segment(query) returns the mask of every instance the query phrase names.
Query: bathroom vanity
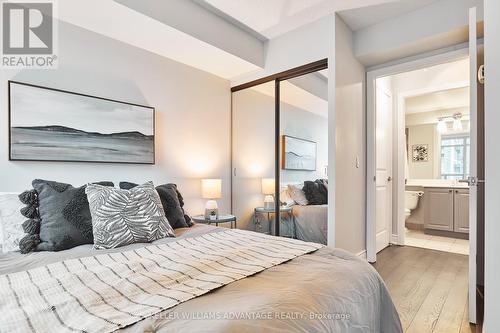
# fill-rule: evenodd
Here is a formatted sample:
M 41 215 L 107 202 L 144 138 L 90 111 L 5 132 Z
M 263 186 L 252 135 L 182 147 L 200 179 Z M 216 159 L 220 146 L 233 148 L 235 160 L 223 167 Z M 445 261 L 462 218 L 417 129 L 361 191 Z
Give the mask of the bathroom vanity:
M 457 188 L 457 187 L 442 188 L 438 187 L 424 187 L 423 203 L 424 213 L 424 229 L 445 231 L 465 234 L 469 234 L 469 189 L 464 187 Z
M 458 183 L 448 183 L 438 180 L 421 180 L 417 181 L 410 181 L 406 187 L 406 191 L 421 191 L 425 194 L 420 198 L 417 208 L 411 211 L 411 214 L 405 222 L 406 226 L 410 229 L 424 230 L 425 233 L 443 235 L 458 238 L 468 238 L 469 228 L 469 189 L 466 184 Z

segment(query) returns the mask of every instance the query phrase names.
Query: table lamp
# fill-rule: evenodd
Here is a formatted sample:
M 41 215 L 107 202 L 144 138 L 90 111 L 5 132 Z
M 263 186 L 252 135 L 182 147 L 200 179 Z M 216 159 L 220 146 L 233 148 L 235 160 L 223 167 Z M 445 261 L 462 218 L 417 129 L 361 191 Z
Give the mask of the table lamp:
M 206 203 L 205 210 L 205 219 L 217 219 L 218 215 L 218 207 L 216 199 L 221 198 L 221 179 L 202 179 L 201 183 L 202 191 L 202 198 L 209 199 Z
M 267 209 L 273 209 L 274 207 L 275 182 L 274 178 L 262 178 L 262 194 L 264 194 L 265 195 L 264 200 L 264 208 Z

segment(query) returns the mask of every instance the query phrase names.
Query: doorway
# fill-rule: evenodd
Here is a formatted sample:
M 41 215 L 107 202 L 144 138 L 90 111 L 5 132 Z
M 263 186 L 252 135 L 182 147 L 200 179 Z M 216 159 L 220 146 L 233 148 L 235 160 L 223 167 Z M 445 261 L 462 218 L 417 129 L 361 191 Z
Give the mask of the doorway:
M 465 57 L 452 61 L 383 77 L 376 79 L 377 157 L 377 213 L 383 210 L 385 215 L 397 216 L 399 211 L 403 219 L 391 218 L 380 221 L 382 216 L 377 216 L 377 230 L 383 224 L 387 225 L 388 232 L 395 234 L 391 243 L 469 255 L 469 186 L 465 183 L 470 175 L 470 137 L 469 58 Z M 380 175 L 380 165 L 394 165 L 394 170 L 401 159 L 405 170 L 401 173 L 392 173 L 391 168 L 387 168 L 387 173 Z M 394 105 L 388 106 L 379 99 L 387 100 L 387 96 L 394 96 Z M 402 149 L 398 150 L 398 137 L 403 137 Z M 385 185 L 389 190 L 381 193 L 379 184 Z M 377 251 L 387 246 L 387 241 L 382 248 L 377 238 Z M 392 119 L 402 118 L 393 125 Z M 388 90 L 389 94 L 382 94 L 380 90 Z M 397 188 L 396 184 L 404 184 L 403 188 Z M 404 231 L 398 235 L 398 229 Z M 395 185 L 390 181 L 395 178 Z M 390 153 L 382 153 L 385 149 Z M 397 205 L 402 201 L 403 206 Z
M 422 195 L 428 197 L 421 202 L 430 207 L 427 211 L 438 212 L 430 215 L 424 211 L 424 221 L 434 229 L 439 231 L 435 237 L 441 237 L 443 233 L 451 232 L 469 234 L 468 278 L 468 319 L 472 324 L 477 321 L 476 298 L 477 290 L 481 290 L 483 271 L 482 260 L 484 203 L 482 199 L 484 188 L 484 155 L 482 151 L 484 147 L 484 119 L 482 113 L 482 84 L 478 84 L 478 70 L 482 64 L 482 46 L 477 46 L 475 8 L 470 11 L 469 48 L 465 47 L 374 70 L 367 73 L 367 180 L 367 260 L 376 263 L 378 246 L 377 237 L 378 226 L 384 225 L 376 220 L 383 215 L 376 213 L 383 204 L 377 204 L 377 185 L 382 180 L 378 179 L 377 142 L 381 135 L 378 132 L 376 107 L 377 91 L 377 79 L 384 77 L 460 61 L 468 62 L 470 107 L 468 118 L 461 112 L 438 116 L 433 133 L 434 138 L 432 142 L 436 147 L 432 149 L 424 142 L 410 145 L 407 139 L 408 130 L 395 131 L 393 136 L 392 185 L 393 193 L 392 208 L 393 216 L 391 244 L 405 245 L 405 214 L 406 188 L 405 175 L 409 173 L 408 159 L 413 159 L 417 162 L 428 161 L 432 158 L 440 162 L 429 169 L 443 182 L 451 182 L 452 187 L 440 185 Z M 394 97 L 393 107 L 399 111 L 393 113 L 394 128 L 406 128 L 405 115 L 401 113 L 410 98 L 428 94 L 428 91 L 420 90 Z M 440 90 L 449 90 L 467 88 L 467 82 L 443 85 Z M 467 124 L 470 130 L 468 136 L 461 133 Z M 420 197 L 419 191 L 414 191 L 414 197 Z M 464 202 L 469 204 L 466 210 Z M 462 166 L 454 168 L 456 164 Z M 468 184 L 468 194 L 466 188 Z

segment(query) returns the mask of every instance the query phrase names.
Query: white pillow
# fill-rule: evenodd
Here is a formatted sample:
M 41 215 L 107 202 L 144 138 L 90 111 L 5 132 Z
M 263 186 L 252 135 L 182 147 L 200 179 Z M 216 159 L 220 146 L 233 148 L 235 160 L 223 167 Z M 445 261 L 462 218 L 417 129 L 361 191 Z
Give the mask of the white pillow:
M 25 235 L 22 226 L 22 224 L 27 218 L 21 215 L 20 210 L 25 205 L 18 199 L 19 193 L 0 193 L 0 238 L 1 248 L 3 253 L 14 251 L 19 251 L 19 242 Z
M 303 188 L 303 184 L 299 185 L 288 185 L 288 191 L 290 196 L 298 205 L 302 205 L 303 206 L 308 205 L 308 201 L 302 189 Z
M 295 202 L 290 195 L 287 185 L 283 188 L 282 186 L 280 193 L 280 201 L 286 204 L 287 208 L 288 207 L 295 205 Z

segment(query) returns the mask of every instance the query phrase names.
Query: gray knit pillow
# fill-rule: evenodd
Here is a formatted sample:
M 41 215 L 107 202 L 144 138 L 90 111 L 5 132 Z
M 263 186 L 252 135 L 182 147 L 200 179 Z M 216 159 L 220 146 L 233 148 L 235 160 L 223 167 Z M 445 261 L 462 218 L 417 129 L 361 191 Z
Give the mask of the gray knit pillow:
M 86 190 L 92 219 L 94 242 L 94 248 L 99 249 L 114 248 L 134 243 L 147 243 L 165 237 L 174 237 L 173 230 L 165 216 L 161 202 L 152 182 L 148 182 L 128 190 L 113 188 L 92 184 L 87 185 Z
M 20 249 L 24 253 L 34 250 L 39 251 L 60 251 L 80 245 L 93 243 L 92 230 L 92 222 L 84 186 L 76 188 L 69 184 L 39 179 L 35 179 L 31 182 L 35 191 L 27 191 L 20 195 L 20 200 L 28 205 L 20 212 L 29 219 L 23 225 L 24 231 L 28 234 L 20 243 Z M 99 185 L 114 186 L 113 182 L 101 182 Z

